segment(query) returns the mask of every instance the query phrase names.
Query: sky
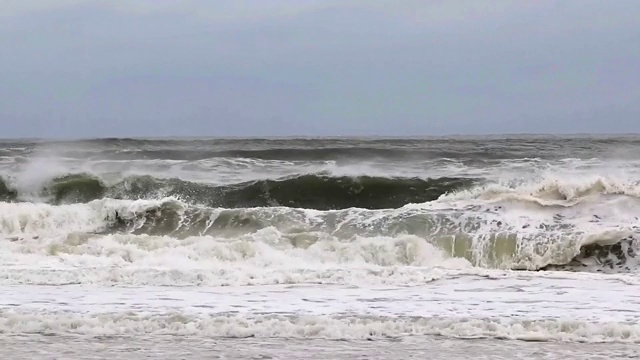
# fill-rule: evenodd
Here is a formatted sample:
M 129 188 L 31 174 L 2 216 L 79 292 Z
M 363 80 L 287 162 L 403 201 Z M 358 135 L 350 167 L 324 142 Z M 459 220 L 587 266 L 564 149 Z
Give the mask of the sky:
M 477 0 L 128 0 L 0 0 L 0 137 L 76 138 L 81 137 L 249 136 L 427 136 L 455 134 L 550 133 L 640 133 L 640 2 L 636 0 Z

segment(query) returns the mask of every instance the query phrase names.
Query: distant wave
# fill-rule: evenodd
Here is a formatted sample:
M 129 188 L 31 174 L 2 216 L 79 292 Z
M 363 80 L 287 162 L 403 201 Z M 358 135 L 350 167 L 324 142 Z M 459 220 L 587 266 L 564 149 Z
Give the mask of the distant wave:
M 427 148 L 370 147 L 335 147 L 313 148 L 299 148 L 288 146 L 279 148 L 235 149 L 183 148 L 179 147 L 173 148 L 138 147 L 127 149 L 105 147 L 104 149 L 88 147 L 81 147 L 74 143 L 75 147 L 55 149 L 58 154 L 66 157 L 77 158 L 90 157 L 96 159 L 123 160 L 168 160 L 195 161 L 218 158 L 271 160 L 288 161 L 331 161 L 354 162 L 378 160 L 395 161 L 428 160 L 459 159 L 475 160 L 479 161 L 523 158 L 519 153 L 497 152 L 493 149 L 464 148 L 458 149 L 441 149 L 436 146 Z M 7 151 L 6 156 L 24 155 L 25 151 Z
M 108 185 L 99 178 L 86 174 L 70 174 L 52 180 L 41 189 L 38 195 L 45 197 L 53 204 L 86 202 L 106 197 L 118 199 L 149 199 L 169 196 L 179 198 L 190 203 L 213 207 L 234 208 L 272 206 L 283 206 L 324 210 L 349 208 L 354 207 L 371 209 L 396 208 L 409 203 L 420 203 L 435 200 L 444 194 L 464 188 L 476 183 L 477 179 L 461 178 L 441 178 L 431 179 L 409 178 L 393 178 L 362 176 L 358 177 L 339 177 L 317 174 L 311 174 L 288 178 L 254 181 L 222 186 L 191 182 L 179 179 L 161 179 L 150 176 L 141 176 L 129 177 L 113 185 Z M 19 201 L 22 195 L 0 178 L 0 199 L 6 201 Z
M 24 155 L 38 149 L 55 150 L 58 155 L 82 158 L 86 156 L 103 159 L 122 160 L 160 159 L 167 160 L 199 160 L 224 157 L 292 161 L 357 161 L 377 159 L 400 161 L 446 159 L 471 159 L 481 161 L 503 159 L 518 159 L 529 158 L 556 159 L 568 157 L 589 158 L 601 155 L 613 146 L 624 149 L 626 159 L 637 159 L 637 145 L 640 141 L 637 137 L 592 139 L 577 137 L 517 137 L 492 138 L 471 138 L 389 139 L 344 138 L 324 139 L 208 139 L 100 139 L 69 141 L 5 141 L 0 151 L 6 151 L 5 155 Z

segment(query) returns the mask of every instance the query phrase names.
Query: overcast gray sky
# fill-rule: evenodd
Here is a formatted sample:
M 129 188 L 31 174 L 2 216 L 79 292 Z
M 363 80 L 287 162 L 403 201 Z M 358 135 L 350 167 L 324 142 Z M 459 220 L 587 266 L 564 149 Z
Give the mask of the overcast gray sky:
M 640 132 L 640 0 L 512 0 L 388 0 L 127 0 L 0 0 L 0 116 L 2 137 L 223 136 L 334 135 L 424 135 L 502 133 L 605 133 Z

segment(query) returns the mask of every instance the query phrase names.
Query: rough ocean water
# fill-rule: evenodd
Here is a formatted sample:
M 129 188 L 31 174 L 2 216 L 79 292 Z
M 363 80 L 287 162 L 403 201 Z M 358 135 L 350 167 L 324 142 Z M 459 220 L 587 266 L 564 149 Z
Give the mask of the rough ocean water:
M 0 357 L 6 358 L 54 359 L 129 358 L 251 358 L 314 359 L 337 358 L 395 359 L 412 357 L 453 359 L 476 358 L 614 359 L 640 356 L 640 265 L 637 240 L 640 235 L 640 137 L 551 136 L 410 139 L 342 138 L 330 139 L 102 139 L 74 141 L 0 140 Z

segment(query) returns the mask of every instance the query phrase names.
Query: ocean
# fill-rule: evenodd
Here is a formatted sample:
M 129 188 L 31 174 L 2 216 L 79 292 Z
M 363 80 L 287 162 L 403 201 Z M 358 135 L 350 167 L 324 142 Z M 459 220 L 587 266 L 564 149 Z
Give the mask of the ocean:
M 620 359 L 640 356 L 640 263 L 638 239 L 640 232 L 640 136 L 560 136 L 534 135 L 430 138 L 112 139 L 74 140 L 0 140 L 0 358 L 11 359 L 191 358 L 196 359 L 517 359 Z

